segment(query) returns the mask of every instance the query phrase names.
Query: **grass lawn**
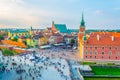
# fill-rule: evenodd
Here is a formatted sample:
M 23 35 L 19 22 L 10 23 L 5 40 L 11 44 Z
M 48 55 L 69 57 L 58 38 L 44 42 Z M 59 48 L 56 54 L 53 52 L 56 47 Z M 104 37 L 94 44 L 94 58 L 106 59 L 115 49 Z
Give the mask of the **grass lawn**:
M 84 80 L 120 80 L 120 78 L 84 78 Z
M 2 51 L 3 55 L 8 56 L 12 56 L 17 54 L 18 53 L 12 50 L 9 50 L 5 48 L 3 48 Z
M 91 65 L 96 64 L 96 62 L 83 62 L 83 65 Z
M 97 66 L 91 66 L 92 70 L 93 71 L 95 75 L 120 75 L 120 68 L 111 67 L 107 67 Z M 119 78 L 119 80 L 120 80 L 120 79 Z

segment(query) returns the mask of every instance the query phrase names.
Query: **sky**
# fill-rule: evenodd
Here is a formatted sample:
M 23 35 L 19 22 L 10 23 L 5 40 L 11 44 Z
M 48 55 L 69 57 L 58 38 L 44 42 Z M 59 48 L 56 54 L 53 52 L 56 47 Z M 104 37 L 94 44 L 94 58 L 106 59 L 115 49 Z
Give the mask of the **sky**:
M 34 28 L 38 28 L 38 29 L 42 28 L 51 27 L 52 22 L 53 20 L 55 24 L 66 24 L 68 29 L 78 29 L 80 25 L 82 14 L 82 13 L 84 14 L 85 24 L 87 29 L 120 29 L 120 0 L 0 0 L 0 28 L 9 28 L 7 27 L 16 28 L 28 28 L 31 26 Z

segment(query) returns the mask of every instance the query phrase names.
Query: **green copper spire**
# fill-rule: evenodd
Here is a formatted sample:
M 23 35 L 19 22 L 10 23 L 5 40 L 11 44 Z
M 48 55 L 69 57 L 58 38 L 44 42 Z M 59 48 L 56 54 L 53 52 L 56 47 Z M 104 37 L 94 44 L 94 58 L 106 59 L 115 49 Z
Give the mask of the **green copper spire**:
M 84 16 L 82 12 L 82 16 L 81 25 L 82 27 L 86 27 L 85 26 Z

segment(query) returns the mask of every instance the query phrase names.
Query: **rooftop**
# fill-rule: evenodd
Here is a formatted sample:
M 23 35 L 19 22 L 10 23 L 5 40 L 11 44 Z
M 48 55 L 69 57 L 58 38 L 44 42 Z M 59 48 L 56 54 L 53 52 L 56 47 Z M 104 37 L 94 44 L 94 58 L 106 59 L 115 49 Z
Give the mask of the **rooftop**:
M 68 32 L 65 24 L 54 24 L 56 28 L 61 32 L 59 33 L 67 33 Z
M 120 35 L 119 37 L 120 33 L 106 32 L 102 32 L 104 33 L 100 32 L 102 33 L 96 32 L 91 34 L 90 34 L 88 39 L 87 40 L 86 44 L 89 45 L 118 45 L 119 47 L 120 43 Z

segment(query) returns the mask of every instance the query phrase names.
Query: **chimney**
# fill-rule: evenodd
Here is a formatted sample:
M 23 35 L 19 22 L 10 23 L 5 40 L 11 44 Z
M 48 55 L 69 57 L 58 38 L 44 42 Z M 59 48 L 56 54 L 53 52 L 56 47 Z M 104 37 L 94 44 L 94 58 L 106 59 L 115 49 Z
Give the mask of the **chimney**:
M 111 36 L 112 41 L 114 41 L 114 36 Z
M 97 39 L 99 42 L 100 38 L 100 35 L 97 35 Z

